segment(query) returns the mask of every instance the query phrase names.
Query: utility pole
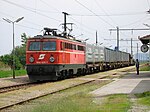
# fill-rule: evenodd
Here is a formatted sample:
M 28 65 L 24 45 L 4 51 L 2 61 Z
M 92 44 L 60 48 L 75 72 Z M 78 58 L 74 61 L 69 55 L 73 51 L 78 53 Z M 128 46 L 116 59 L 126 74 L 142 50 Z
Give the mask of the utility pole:
M 96 32 L 96 46 L 98 42 L 97 35 L 97 30 Z
M 15 64 L 16 66 L 15 57 L 15 44 L 14 31 L 14 26 L 15 22 L 12 22 L 13 26 L 13 79 L 15 79 Z
M 131 37 L 131 56 L 133 56 L 133 49 L 132 51 L 133 47 L 132 42 L 133 41 Z
M 119 51 L 119 27 L 117 27 L 117 49 L 115 50 Z
M 116 28 L 118 29 L 110 29 L 110 31 L 115 31 L 113 30 L 117 31 L 117 45 L 116 50 L 119 51 L 119 27 L 117 26 Z
M 138 42 L 137 45 L 137 60 L 139 58 L 138 55 Z
M 69 15 L 69 14 L 65 12 L 61 12 L 64 14 L 64 36 L 65 38 L 67 34 L 67 30 L 66 21 L 66 16 Z

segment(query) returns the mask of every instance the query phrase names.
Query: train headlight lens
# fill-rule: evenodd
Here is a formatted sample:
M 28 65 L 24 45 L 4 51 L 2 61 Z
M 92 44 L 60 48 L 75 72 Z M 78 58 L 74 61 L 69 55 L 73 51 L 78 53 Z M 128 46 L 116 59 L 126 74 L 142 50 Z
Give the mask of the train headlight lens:
M 53 62 L 55 61 L 54 57 L 50 57 L 50 62 L 54 63 Z
M 29 62 L 33 63 L 34 62 L 34 58 L 32 57 L 30 57 L 29 60 Z

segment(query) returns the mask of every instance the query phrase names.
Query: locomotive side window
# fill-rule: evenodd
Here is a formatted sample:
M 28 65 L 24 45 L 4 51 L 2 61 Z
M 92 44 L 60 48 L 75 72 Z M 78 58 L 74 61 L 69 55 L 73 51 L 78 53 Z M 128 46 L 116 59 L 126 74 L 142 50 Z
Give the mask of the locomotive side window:
M 84 46 L 82 46 L 78 45 L 78 50 L 80 51 L 84 51 Z
M 64 43 L 62 42 L 60 42 L 60 49 L 63 50 L 64 48 Z
M 65 41 L 64 45 L 66 49 L 76 50 L 76 45 L 75 44 L 67 43 Z
M 73 48 L 71 49 L 76 50 L 76 45 L 73 44 L 72 46 Z
M 51 51 L 55 51 L 56 49 L 56 42 L 43 42 L 43 45 L 42 50 L 49 51 L 47 50 Z
M 32 51 L 39 51 L 40 49 L 40 42 L 30 42 L 29 46 L 29 50 Z

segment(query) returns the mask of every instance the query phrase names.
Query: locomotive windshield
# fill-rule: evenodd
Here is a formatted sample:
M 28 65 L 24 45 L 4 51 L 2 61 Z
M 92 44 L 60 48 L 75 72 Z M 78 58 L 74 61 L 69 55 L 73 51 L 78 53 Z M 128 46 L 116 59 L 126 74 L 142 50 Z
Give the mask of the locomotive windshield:
M 29 47 L 29 51 L 38 51 L 42 50 L 47 51 L 55 51 L 56 49 L 56 42 L 30 42 Z M 42 48 L 42 49 L 41 50 L 41 48 Z
M 55 51 L 56 49 L 56 42 L 43 42 L 43 45 L 42 50 L 46 50 L 46 51 L 50 50 L 51 51 Z
M 39 51 L 40 49 L 40 42 L 30 42 L 29 49 L 31 51 Z

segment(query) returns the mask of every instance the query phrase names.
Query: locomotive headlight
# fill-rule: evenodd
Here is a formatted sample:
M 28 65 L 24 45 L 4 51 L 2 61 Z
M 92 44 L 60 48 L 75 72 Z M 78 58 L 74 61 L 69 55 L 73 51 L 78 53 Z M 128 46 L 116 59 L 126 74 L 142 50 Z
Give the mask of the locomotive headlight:
M 55 58 L 51 56 L 50 58 L 50 62 L 52 62 L 52 64 L 55 60 Z
M 30 57 L 29 60 L 30 63 L 33 63 L 34 61 L 34 57 Z

